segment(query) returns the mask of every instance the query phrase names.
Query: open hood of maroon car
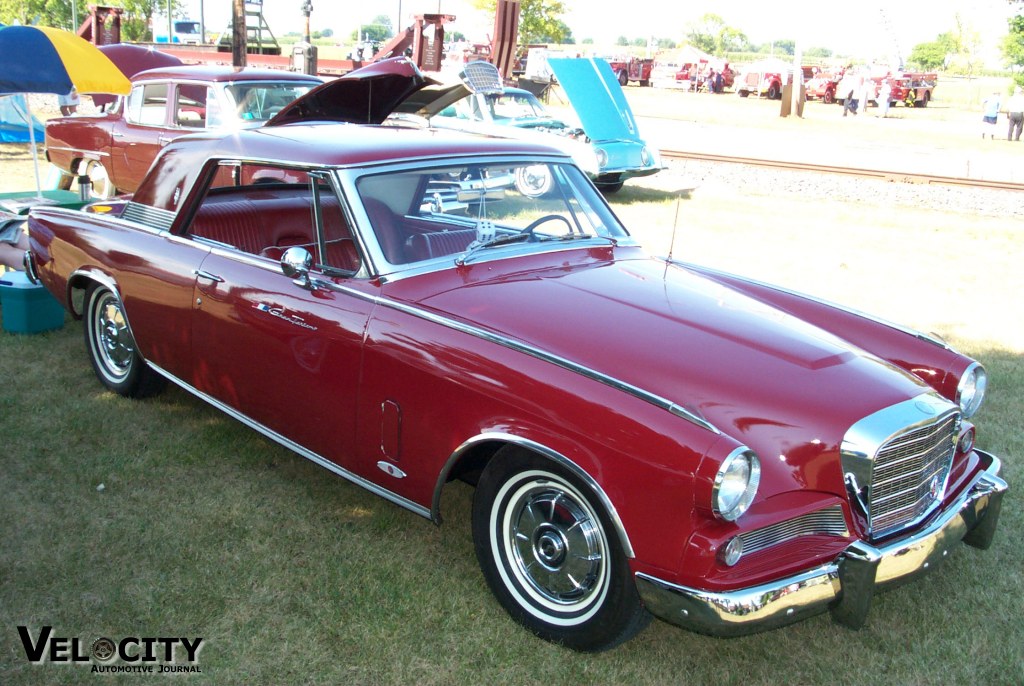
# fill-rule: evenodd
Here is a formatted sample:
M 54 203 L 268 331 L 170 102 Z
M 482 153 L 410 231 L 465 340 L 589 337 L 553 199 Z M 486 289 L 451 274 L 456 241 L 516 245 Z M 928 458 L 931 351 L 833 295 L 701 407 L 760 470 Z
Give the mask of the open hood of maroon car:
M 423 75 L 413 62 L 403 56 L 386 60 L 361 68 L 316 88 L 286 106 L 264 126 L 271 127 L 295 123 L 326 122 L 340 122 L 362 124 L 380 124 L 403 102 L 423 88 L 438 82 Z

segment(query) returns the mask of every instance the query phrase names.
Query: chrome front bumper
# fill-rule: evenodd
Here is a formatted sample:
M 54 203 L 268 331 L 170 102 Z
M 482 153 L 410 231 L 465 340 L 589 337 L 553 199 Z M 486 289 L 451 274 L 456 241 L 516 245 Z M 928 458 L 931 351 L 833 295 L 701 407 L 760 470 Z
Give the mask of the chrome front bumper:
M 648 610 L 666 621 L 697 632 L 726 637 L 743 635 L 780 627 L 829 610 L 837 621 L 857 629 L 864 625 L 875 591 L 896 586 L 929 572 L 961 542 L 983 549 L 989 547 L 997 526 L 1002 497 L 1008 486 L 999 476 L 1000 460 L 990 454 L 976 451 L 989 464 L 955 502 L 937 514 L 929 525 L 912 535 L 876 546 L 860 541 L 853 543 L 831 563 L 796 575 L 765 584 L 729 592 L 712 592 L 676 585 L 642 573 L 636 574 L 637 588 Z

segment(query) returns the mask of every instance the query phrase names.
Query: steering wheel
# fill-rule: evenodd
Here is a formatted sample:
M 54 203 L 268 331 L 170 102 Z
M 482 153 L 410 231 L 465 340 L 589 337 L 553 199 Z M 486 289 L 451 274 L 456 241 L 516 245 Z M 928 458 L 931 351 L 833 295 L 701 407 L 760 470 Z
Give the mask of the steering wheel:
M 557 214 L 549 214 L 540 217 L 532 222 L 520 232 L 523 235 L 532 236 L 536 228 L 547 222 L 555 220 L 559 220 L 565 223 L 570 234 L 574 233 L 574 228 L 572 224 L 565 216 Z

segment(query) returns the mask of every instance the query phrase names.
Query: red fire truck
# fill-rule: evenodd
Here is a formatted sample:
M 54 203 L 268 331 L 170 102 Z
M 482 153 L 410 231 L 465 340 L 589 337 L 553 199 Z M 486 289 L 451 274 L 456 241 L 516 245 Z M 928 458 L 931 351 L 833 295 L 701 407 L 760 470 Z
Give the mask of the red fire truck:
M 607 59 L 619 81 L 620 85 L 625 86 L 630 82 L 639 82 L 640 85 L 646 87 L 651 85 L 651 74 L 654 64 L 654 60 L 646 58 L 631 58 L 627 59 Z

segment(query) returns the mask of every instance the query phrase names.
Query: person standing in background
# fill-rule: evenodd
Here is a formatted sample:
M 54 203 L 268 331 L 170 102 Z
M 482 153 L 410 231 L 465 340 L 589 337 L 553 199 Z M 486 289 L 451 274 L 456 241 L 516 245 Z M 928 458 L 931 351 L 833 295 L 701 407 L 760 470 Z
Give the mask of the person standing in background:
M 1020 86 L 1015 86 L 1013 93 L 1007 101 L 1005 109 L 1007 113 L 1009 121 L 1009 127 L 1007 140 L 1019 141 L 1024 127 L 1024 92 Z
M 985 99 L 982 106 L 983 112 L 983 124 L 982 139 L 988 134 L 993 140 L 995 136 L 995 130 L 999 113 L 1001 109 L 1001 100 L 998 92 L 994 92 L 992 95 Z
M 80 103 L 80 99 L 76 89 L 73 86 L 71 90 L 67 95 L 58 95 L 58 103 L 60 111 L 63 116 L 67 116 L 75 114 Z
M 877 103 L 879 110 L 878 116 L 885 119 L 889 110 L 892 89 L 889 76 L 882 78 L 877 97 Z
M 837 98 L 842 98 L 843 104 L 843 115 L 845 118 L 851 111 L 855 116 L 857 112 L 855 96 L 856 88 L 857 84 L 852 73 L 847 69 L 844 73 L 836 88 Z

